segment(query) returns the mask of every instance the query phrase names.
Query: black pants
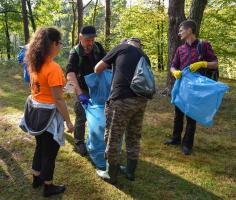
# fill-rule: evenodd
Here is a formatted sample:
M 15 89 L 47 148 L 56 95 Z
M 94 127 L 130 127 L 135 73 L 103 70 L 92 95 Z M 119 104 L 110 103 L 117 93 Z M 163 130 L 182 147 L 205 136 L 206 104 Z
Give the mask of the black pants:
M 36 140 L 36 146 L 34 156 L 33 158 L 32 169 L 36 171 L 39 171 L 40 173 L 41 178 L 45 181 L 49 181 L 53 180 L 53 176 L 55 165 L 55 160 L 60 147 L 58 143 L 53 139 L 53 135 L 52 134 L 48 132 L 45 132 L 38 136 L 35 136 Z
M 75 122 L 75 126 L 74 137 L 75 143 L 77 143 L 84 142 L 85 136 L 85 124 L 87 120 L 86 121 L 86 116 L 85 111 L 82 105 L 79 101 L 76 101 L 74 108 L 74 111 L 76 115 Z
M 193 147 L 194 137 L 196 129 L 196 121 L 191 118 L 187 116 L 186 115 L 187 123 L 185 133 L 182 143 L 185 146 L 189 148 L 191 148 Z M 173 139 L 177 141 L 181 141 L 181 135 L 183 130 L 184 120 L 184 113 L 177 107 L 175 107 L 175 111 L 174 126 L 173 135 Z

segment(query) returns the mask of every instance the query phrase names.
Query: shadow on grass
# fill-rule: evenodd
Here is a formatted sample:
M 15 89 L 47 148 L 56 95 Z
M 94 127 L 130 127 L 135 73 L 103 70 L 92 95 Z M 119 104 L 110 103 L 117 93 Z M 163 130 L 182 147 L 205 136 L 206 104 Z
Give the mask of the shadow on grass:
M 5 147 L 0 146 L 0 161 L 2 161 L 5 167 L 3 168 L 0 166 L 0 178 L 0 190 L 1 192 L 0 199 L 12 199 L 10 200 L 17 199 L 15 200 L 22 199 L 43 199 L 42 194 L 42 188 L 37 189 L 33 189 L 31 185 L 31 180 L 27 179 L 28 174 L 25 174 L 23 169 L 20 167 L 19 163 L 14 157 L 11 152 L 10 152 L 4 148 Z M 62 199 L 63 195 L 62 193 L 62 195 L 58 195 L 52 198 L 54 199 L 58 199 L 58 200 Z
M 156 199 L 167 200 L 176 199 L 187 200 L 191 199 L 192 200 L 196 199 L 213 200 L 220 200 L 221 198 L 203 188 L 192 183 L 178 176 L 173 174 L 167 170 L 163 168 L 146 161 L 140 160 L 137 172 L 137 177 L 135 182 L 131 182 L 127 180 L 121 175 L 119 175 L 117 188 L 133 198 L 139 200 L 149 200 L 153 199 L 158 200 Z M 69 135 L 66 135 L 66 139 L 70 144 L 74 145 L 73 137 Z M 122 158 L 124 158 L 124 151 L 122 154 Z M 91 161 L 88 156 L 88 161 L 92 162 Z
M 150 199 L 171 200 L 171 199 L 190 200 L 198 199 L 205 200 L 218 200 L 223 199 L 199 186 L 196 185 L 178 176 L 173 174 L 167 170 L 163 168 L 146 161 L 140 160 L 138 168 L 136 175 L 136 180 L 133 182 L 127 181 L 124 177 L 120 176 L 119 179 L 119 183 L 117 187 L 118 188 L 127 194 L 132 196 L 134 199 L 141 200 L 145 199 L 152 200 Z

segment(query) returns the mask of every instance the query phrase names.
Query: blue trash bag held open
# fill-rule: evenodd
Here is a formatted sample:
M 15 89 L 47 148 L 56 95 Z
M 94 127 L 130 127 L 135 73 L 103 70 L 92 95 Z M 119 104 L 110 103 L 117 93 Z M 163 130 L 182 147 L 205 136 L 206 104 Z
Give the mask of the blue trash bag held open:
M 112 70 L 106 70 L 99 74 L 93 73 L 86 76 L 85 75 L 85 80 L 87 85 L 89 89 L 89 92 L 92 104 L 97 105 L 104 105 L 106 100 L 108 99 L 110 92 L 112 77 Z
M 109 96 L 110 92 L 112 77 L 112 70 L 106 70 L 100 74 L 95 74 L 95 73 L 85 76 L 85 80 L 89 89 L 91 100 L 92 103 L 85 107 L 86 117 L 87 117 L 88 129 L 87 148 L 90 158 L 97 168 L 105 170 L 106 166 L 106 162 L 104 157 L 105 147 L 104 136 L 106 124 L 105 113 L 105 103 Z
M 213 123 L 213 119 L 216 113 L 219 108 L 223 98 L 224 94 L 229 88 L 228 86 L 222 83 L 214 81 L 206 77 L 202 76 L 198 73 L 194 73 L 190 71 L 189 66 L 183 70 L 182 74 L 182 78 L 176 81 L 173 88 L 172 92 L 172 96 L 171 103 L 175 105 L 184 113 L 188 116 L 195 120 L 199 123 L 206 126 L 211 126 Z

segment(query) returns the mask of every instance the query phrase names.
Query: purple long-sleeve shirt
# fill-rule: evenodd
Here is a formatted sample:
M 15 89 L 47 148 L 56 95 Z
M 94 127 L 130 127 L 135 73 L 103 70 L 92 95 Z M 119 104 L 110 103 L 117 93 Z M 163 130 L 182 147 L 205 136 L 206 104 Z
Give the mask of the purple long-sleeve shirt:
M 178 70 L 182 70 L 186 67 L 193 63 L 200 61 L 201 60 L 209 62 L 218 61 L 213 49 L 209 42 L 205 41 L 203 41 L 203 47 L 202 58 L 199 60 L 199 54 L 197 48 L 199 41 L 197 38 L 190 46 L 188 43 L 186 43 L 177 48 L 174 58 L 172 62 L 171 68 L 174 68 Z

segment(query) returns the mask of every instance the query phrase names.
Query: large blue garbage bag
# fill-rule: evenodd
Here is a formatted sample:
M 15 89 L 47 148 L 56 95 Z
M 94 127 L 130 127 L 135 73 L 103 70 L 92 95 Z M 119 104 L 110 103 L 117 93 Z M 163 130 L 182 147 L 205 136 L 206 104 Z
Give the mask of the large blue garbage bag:
M 206 126 L 211 126 L 213 123 L 213 119 L 216 113 L 219 108 L 223 98 L 224 94 L 229 88 L 228 86 L 222 83 L 214 81 L 206 77 L 202 76 L 198 73 L 192 73 L 189 68 L 185 68 L 182 73 L 182 78 L 176 81 L 173 88 L 172 93 L 172 98 L 171 102 L 175 105 L 184 113 L 188 116 L 195 120 L 199 123 Z
M 109 96 L 112 78 L 112 74 L 111 70 L 105 70 L 104 72 L 98 75 L 96 74 L 92 74 L 85 76 L 85 80 L 88 86 L 92 104 L 91 102 L 85 109 L 88 125 L 88 129 L 87 148 L 90 158 L 97 168 L 104 170 L 106 167 L 106 162 L 104 156 L 105 149 L 104 134 L 106 125 L 105 112 L 105 102 Z
M 106 100 L 108 99 L 110 92 L 112 77 L 112 70 L 106 70 L 99 74 L 93 73 L 86 76 L 85 75 L 85 80 L 87 85 L 89 89 L 90 99 L 91 97 L 92 104 L 99 105 L 104 105 Z
M 88 126 L 88 130 L 87 147 L 88 152 L 91 159 L 97 168 L 101 169 L 105 169 L 106 167 L 106 162 L 104 156 L 105 149 L 104 136 L 105 128 L 106 124 L 104 110 L 105 106 L 103 105 L 88 105 L 86 109 L 86 114 Z

